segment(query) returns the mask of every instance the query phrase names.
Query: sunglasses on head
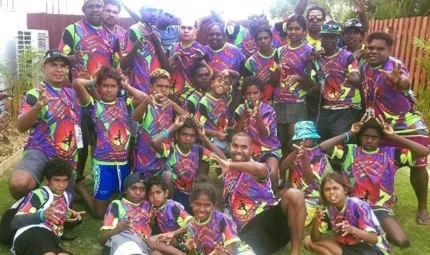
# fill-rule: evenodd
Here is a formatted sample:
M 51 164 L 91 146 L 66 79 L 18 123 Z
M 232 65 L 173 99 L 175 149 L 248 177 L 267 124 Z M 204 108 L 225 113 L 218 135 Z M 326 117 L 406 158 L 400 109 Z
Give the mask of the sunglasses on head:
M 339 25 L 335 24 L 334 25 L 324 24 L 321 28 L 322 31 L 337 32 L 341 32 L 341 29 Z
M 347 22 L 346 22 L 344 26 L 347 27 L 349 27 L 353 25 L 356 27 L 362 27 L 362 24 L 358 22 L 354 21 L 349 21 Z
M 315 16 L 311 15 L 313 16 L 309 16 L 308 20 L 309 22 L 314 21 L 319 22 L 323 21 L 323 17 L 321 16 Z

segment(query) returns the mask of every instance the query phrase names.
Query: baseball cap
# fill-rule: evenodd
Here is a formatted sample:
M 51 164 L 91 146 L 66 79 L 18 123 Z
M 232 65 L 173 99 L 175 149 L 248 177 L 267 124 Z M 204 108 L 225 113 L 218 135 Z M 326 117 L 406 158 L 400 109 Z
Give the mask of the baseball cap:
M 341 24 L 335 20 L 327 20 L 321 27 L 321 34 L 336 34 L 340 35 L 342 31 Z
M 84 2 L 83 6 L 84 6 L 88 3 L 92 1 L 95 1 L 101 3 L 104 7 L 104 1 L 102 0 L 84 0 Z
M 352 19 L 350 19 L 345 22 L 344 23 L 342 29 L 343 32 L 350 28 L 355 28 L 359 30 L 360 32 L 360 33 L 364 34 L 364 29 L 363 25 L 360 20 L 361 19 L 354 18 Z
M 319 139 L 320 137 L 317 132 L 314 123 L 311 121 L 300 121 L 296 123 L 294 127 L 294 135 L 292 139 L 293 140 L 312 139 Z
M 67 56 L 67 55 L 64 54 L 57 49 L 49 49 L 45 54 L 45 56 L 43 62 L 45 64 L 51 61 L 58 59 L 62 59 L 68 66 L 70 63 L 70 62 Z
M 124 190 L 129 189 L 127 188 L 134 184 L 139 182 L 144 183 L 144 181 L 143 174 L 135 172 L 126 177 L 126 179 L 124 181 Z

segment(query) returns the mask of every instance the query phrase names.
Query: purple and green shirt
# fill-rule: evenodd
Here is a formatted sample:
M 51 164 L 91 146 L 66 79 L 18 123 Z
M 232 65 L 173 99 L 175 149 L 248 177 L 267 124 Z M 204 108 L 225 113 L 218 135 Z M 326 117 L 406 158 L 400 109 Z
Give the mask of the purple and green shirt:
M 200 101 L 199 106 L 199 114 L 201 123 L 205 125 L 205 129 L 215 131 L 223 132 L 227 132 L 229 116 L 229 106 L 231 102 L 231 96 L 229 95 L 224 96 L 218 99 L 214 97 L 208 92 Z
M 229 43 L 225 43 L 225 44 L 221 49 L 217 50 L 212 50 L 209 45 L 205 46 L 205 53 L 208 58 L 208 65 L 213 69 L 214 73 L 218 73 L 226 69 L 233 70 L 239 72 L 244 61 L 244 56 L 239 48 L 234 45 Z
M 164 205 L 157 209 L 155 216 L 157 220 L 158 225 L 160 229 L 161 233 L 166 233 L 175 231 L 187 225 L 187 224 L 192 217 L 185 210 L 183 206 L 179 203 L 170 199 L 165 201 Z

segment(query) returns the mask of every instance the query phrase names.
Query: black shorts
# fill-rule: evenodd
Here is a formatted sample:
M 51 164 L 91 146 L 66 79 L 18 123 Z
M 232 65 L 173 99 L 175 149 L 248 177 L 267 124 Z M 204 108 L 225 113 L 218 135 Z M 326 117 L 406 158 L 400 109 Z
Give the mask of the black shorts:
M 344 245 L 342 244 L 340 245 L 342 250 L 342 255 L 383 255 L 383 252 L 371 245 L 367 243 L 358 243 L 360 244 L 352 245 Z
M 84 147 L 90 146 L 94 147 L 95 146 L 96 136 L 95 127 L 92 119 L 88 111 L 86 111 L 83 107 L 82 111 L 81 122 L 81 128 L 83 143 Z
M 16 255 L 42 255 L 46 253 L 60 253 L 73 254 L 66 251 L 60 246 L 60 241 L 59 237 L 55 235 L 52 231 L 41 227 L 34 227 L 25 231 L 15 240 L 14 245 Z
M 380 223 L 382 220 L 388 217 L 394 218 L 394 215 L 392 211 L 388 209 L 380 207 L 376 208 L 373 208 L 372 210 L 374 214 Z
M 278 205 L 263 212 L 254 217 L 254 218 L 245 225 L 239 234 L 240 239 L 252 247 L 256 254 L 261 255 L 271 254 L 274 253 L 289 243 L 291 234 L 288 223 L 288 217 L 284 214 L 280 202 Z

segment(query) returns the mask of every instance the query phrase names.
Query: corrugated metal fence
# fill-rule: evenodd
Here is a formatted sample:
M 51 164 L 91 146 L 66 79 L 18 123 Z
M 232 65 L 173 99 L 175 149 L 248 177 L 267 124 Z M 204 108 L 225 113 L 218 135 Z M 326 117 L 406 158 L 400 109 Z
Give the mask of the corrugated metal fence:
M 417 47 L 413 45 L 413 38 L 416 37 L 423 39 L 430 40 L 430 17 L 417 17 L 383 20 L 371 20 L 369 32 L 380 31 L 385 31 L 391 33 L 395 38 L 395 45 L 393 55 L 403 61 L 409 69 L 412 80 L 414 91 L 416 92 L 419 85 L 426 85 L 427 81 L 426 73 L 418 64 L 416 58 L 423 55 L 423 51 Z M 49 30 L 50 42 L 50 47 L 53 48 L 57 46 L 61 38 L 61 34 L 67 25 L 74 23 L 83 18 L 83 16 L 75 15 L 57 15 L 41 13 L 35 14 L 27 14 L 28 29 L 35 29 Z M 125 28 L 130 27 L 134 22 L 131 18 L 121 18 L 120 25 Z

